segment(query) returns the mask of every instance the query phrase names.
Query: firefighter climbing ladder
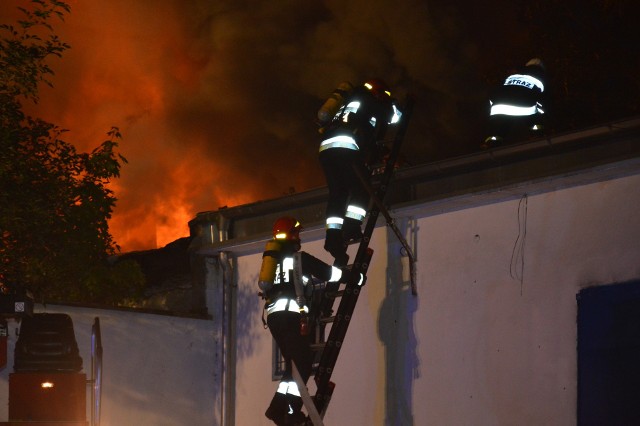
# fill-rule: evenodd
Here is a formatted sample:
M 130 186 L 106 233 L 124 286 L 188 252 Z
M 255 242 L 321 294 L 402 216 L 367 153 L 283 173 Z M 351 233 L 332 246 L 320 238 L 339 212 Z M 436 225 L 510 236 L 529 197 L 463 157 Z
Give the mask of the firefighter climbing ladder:
M 321 425 L 332 394 L 334 385 L 330 380 L 335 365 L 362 287 L 358 283 L 361 273 L 365 278 L 373 252 L 369 247 L 369 242 L 376 225 L 378 215 L 382 212 L 390 226 L 403 245 L 410 262 L 411 286 L 413 294 L 416 294 L 414 259 L 412 251 L 387 210 L 382 204 L 391 179 L 413 108 L 413 100 L 410 96 L 406 101 L 402 119 L 395 133 L 390 153 L 376 189 L 372 188 L 364 177 L 360 177 L 374 202 L 367 219 L 362 237 L 351 269 L 353 273 L 341 291 L 339 283 L 327 283 L 319 310 L 320 314 L 316 328 L 316 334 L 321 342 L 312 346 L 319 351 L 319 362 L 316 369 L 315 378 L 317 390 L 314 398 L 310 397 L 294 365 L 294 377 L 302 394 L 303 400 L 311 421 L 316 426 Z M 334 300 L 340 296 L 340 303 L 335 316 L 331 316 Z M 324 330 L 327 323 L 332 323 L 329 335 L 324 342 Z

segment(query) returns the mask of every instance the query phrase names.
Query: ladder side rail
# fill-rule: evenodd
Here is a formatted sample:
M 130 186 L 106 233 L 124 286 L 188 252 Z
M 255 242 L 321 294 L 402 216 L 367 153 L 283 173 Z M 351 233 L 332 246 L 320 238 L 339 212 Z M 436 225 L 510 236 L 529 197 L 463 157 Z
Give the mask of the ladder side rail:
M 303 381 L 298 369 L 294 361 L 292 359 L 291 364 L 292 376 L 297 385 L 304 405 L 307 410 L 308 415 L 314 426 L 323 426 L 323 421 L 321 416 L 312 400 L 307 387 Z
M 321 413 L 326 410 L 325 402 L 330 398 L 329 385 L 330 378 L 342 345 L 349 323 L 360 293 L 360 289 L 356 282 L 359 278 L 359 273 L 366 274 L 372 254 L 368 249 L 369 242 L 375 228 L 380 210 L 378 204 L 374 203 L 370 211 L 360 245 L 358 249 L 352 271 L 355 272 L 347 284 L 338 309 L 335 320 L 326 343 L 315 378 L 318 389 L 315 398 L 315 405 Z M 378 200 L 383 200 L 394 171 L 395 163 L 400 151 L 400 147 L 406 131 L 413 108 L 413 98 L 408 96 L 403 114 L 404 118 L 400 124 L 394 137 L 394 142 L 382 176 L 381 182 L 377 189 L 375 196 Z
M 365 276 L 371 257 L 371 253 L 364 242 L 359 246 L 364 248 L 361 256 L 356 256 L 356 261 L 353 266 L 353 273 L 352 277 L 346 286 L 324 348 L 316 377 L 316 381 L 320 394 L 328 384 L 331 375 L 339 353 L 361 290 L 361 286 L 357 284 L 361 273 Z
M 405 249 L 409 260 L 411 286 L 412 294 L 417 296 L 417 286 L 415 278 L 415 258 L 412 250 L 405 238 L 395 224 L 395 222 L 384 205 L 383 202 L 387 189 L 395 170 L 395 163 L 399 155 L 401 146 L 405 136 L 412 115 L 415 100 L 412 95 L 408 95 L 405 101 L 405 105 L 402 111 L 402 120 L 399 125 L 394 136 L 394 141 L 378 188 L 376 192 L 358 169 L 356 173 L 378 209 L 385 216 L 387 223 L 391 228 Z
M 329 382 L 347 330 L 353 312 L 359 296 L 360 290 L 357 281 L 361 273 L 366 276 L 370 257 L 368 250 L 368 244 L 375 228 L 379 212 L 378 207 L 374 204 L 369 213 L 362 239 L 357 252 L 353 266 L 351 279 L 346 285 L 345 290 L 342 296 L 334 322 L 332 326 L 323 351 L 315 378 L 318 390 L 315 399 L 316 404 L 321 412 L 326 397 L 329 397 Z M 378 190 L 378 196 L 383 195 L 382 191 L 387 187 L 382 185 Z M 393 162 L 388 162 L 387 168 L 392 167 Z
M 356 169 L 355 171 L 362 184 L 369 194 L 376 206 L 378 210 L 382 213 L 386 220 L 387 224 L 392 230 L 400 242 L 406 252 L 409 259 L 410 272 L 412 295 L 417 295 L 417 287 L 415 279 L 415 258 L 412 249 L 404 236 L 395 223 L 395 219 L 391 215 L 386 207 L 383 203 L 377 196 L 373 188 L 365 178 L 360 171 Z

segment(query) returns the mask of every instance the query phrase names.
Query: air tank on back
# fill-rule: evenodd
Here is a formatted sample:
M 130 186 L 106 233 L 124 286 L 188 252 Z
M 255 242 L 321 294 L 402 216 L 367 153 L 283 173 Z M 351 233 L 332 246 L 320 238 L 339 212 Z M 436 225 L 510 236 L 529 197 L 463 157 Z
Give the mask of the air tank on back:
M 319 110 L 317 116 L 320 125 L 324 126 L 330 122 L 339 110 L 350 93 L 353 89 L 353 85 L 349 82 L 341 82 L 338 86 L 331 94 Z

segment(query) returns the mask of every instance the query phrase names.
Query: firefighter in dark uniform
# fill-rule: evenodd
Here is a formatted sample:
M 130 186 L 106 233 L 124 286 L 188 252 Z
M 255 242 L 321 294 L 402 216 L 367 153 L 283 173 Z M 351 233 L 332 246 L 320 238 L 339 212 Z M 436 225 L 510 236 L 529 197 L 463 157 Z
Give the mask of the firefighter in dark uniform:
M 545 103 L 545 69 L 541 59 L 533 58 L 518 72 L 507 77 L 503 84 L 492 95 L 490 101 L 489 134 L 481 144 L 481 148 L 485 149 L 501 145 L 510 139 L 526 137 L 528 134 L 533 135 L 542 134 L 544 126 L 543 122 Z
M 268 241 L 263 256 L 263 260 L 257 284 L 266 300 L 265 308 L 267 312 L 267 325 L 277 344 L 286 363 L 286 370 L 275 394 L 264 415 L 278 425 L 287 425 L 302 424 L 307 417 L 301 412 L 302 402 L 299 390 L 291 372 L 291 360 L 295 363 L 302 379 L 306 383 L 312 371 L 313 354 L 310 346 L 311 338 L 306 329 L 309 310 L 306 304 L 306 298 L 309 294 L 309 280 L 312 276 L 324 282 L 345 282 L 350 276 L 349 271 L 329 265 L 309 254 L 301 251 L 300 232 L 302 228 L 298 221 L 291 217 L 282 217 L 276 221 L 273 227 L 273 239 Z
M 367 180 L 370 176 L 369 166 L 380 161 L 384 151 L 384 138 L 389 124 L 395 124 L 400 120 L 401 114 L 394 101 L 386 84 L 380 80 L 374 79 L 366 82 L 361 86 L 353 87 L 348 83 L 343 83 L 325 103 L 318 113 L 318 117 L 322 139 L 319 149 L 319 157 L 326 179 L 329 192 L 329 198 L 326 210 L 326 231 L 325 248 L 335 259 L 335 265 L 344 266 L 348 263 L 347 246 L 349 241 L 360 239 L 362 234 L 361 225 L 366 215 L 370 196 L 361 183 L 356 170 Z

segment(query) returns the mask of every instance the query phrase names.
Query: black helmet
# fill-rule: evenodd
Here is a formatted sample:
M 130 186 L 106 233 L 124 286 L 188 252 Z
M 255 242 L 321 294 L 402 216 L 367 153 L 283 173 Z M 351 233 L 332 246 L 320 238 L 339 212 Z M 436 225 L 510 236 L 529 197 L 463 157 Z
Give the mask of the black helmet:
M 383 99 L 391 99 L 391 93 L 388 85 L 383 81 L 379 79 L 374 78 L 366 81 L 364 85 L 376 98 Z

